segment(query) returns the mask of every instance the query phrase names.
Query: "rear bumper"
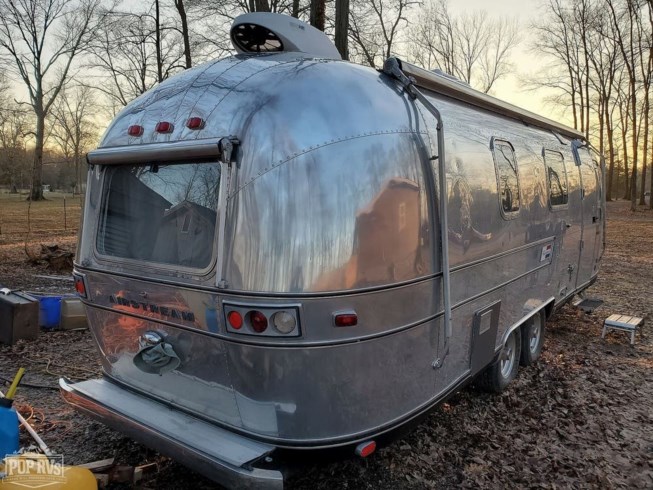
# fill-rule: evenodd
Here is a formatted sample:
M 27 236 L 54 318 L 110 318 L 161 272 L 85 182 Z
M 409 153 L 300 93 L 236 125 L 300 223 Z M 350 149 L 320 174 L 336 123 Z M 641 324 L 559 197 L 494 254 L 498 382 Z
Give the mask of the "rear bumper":
M 65 401 L 84 413 L 146 445 L 155 449 L 228 488 L 259 489 L 283 489 L 283 477 L 280 471 L 254 468 L 251 464 L 275 450 L 274 446 L 246 438 L 127 390 L 105 379 L 99 379 L 70 384 L 60 378 L 60 390 Z

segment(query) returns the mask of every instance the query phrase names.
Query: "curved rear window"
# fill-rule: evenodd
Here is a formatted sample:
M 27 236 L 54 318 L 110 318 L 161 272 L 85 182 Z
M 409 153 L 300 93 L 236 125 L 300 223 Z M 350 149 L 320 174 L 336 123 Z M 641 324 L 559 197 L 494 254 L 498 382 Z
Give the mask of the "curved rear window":
M 125 165 L 108 167 L 105 182 L 104 197 L 96 246 L 100 254 L 121 258 L 201 269 L 208 267 L 211 262 L 217 216 L 220 167 L 217 163 L 135 166 Z

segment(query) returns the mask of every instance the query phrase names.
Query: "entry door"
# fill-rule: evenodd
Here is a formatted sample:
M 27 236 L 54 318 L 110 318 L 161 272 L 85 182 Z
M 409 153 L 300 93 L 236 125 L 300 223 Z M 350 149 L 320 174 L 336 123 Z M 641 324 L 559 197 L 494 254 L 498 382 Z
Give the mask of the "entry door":
M 544 158 L 547 170 L 547 174 L 549 197 L 549 204 L 554 225 L 555 240 L 554 249 L 554 283 L 557 301 L 564 299 L 575 290 L 582 230 L 581 192 L 580 177 L 580 172 L 573 159 L 565 159 L 561 152 L 545 149 Z
M 576 287 L 582 286 L 590 280 L 592 276 L 596 274 L 598 266 L 598 257 L 601 245 L 602 216 L 601 201 L 601 187 L 598 173 L 600 169 L 587 148 L 575 148 L 577 158 L 580 163 L 579 169 L 581 174 L 582 196 L 582 244 L 580 252 L 579 266 Z

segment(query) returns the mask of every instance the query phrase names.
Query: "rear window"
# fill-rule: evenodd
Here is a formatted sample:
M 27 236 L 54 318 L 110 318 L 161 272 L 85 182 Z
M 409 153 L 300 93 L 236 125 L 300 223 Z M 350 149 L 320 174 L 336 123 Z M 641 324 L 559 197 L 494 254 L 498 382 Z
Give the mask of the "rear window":
M 201 269 L 208 267 L 211 262 L 217 215 L 220 168 L 218 163 L 135 166 L 112 166 L 107 169 L 105 193 L 97 242 L 97 249 L 100 254 L 129 259 Z

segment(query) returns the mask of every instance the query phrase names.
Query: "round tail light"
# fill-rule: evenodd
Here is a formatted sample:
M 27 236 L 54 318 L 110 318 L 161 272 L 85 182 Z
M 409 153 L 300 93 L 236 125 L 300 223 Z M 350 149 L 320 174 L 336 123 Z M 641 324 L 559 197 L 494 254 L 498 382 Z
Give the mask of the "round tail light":
M 292 315 L 285 311 L 279 311 L 273 315 L 272 320 L 274 326 L 276 330 L 283 334 L 287 334 L 292 332 L 296 328 L 296 323 L 295 319 Z
M 268 323 L 267 317 L 259 311 L 252 311 L 249 315 L 250 323 L 254 331 L 258 333 L 262 333 L 267 329 Z
M 236 311 L 231 311 L 228 315 L 227 317 L 228 321 L 232 328 L 236 329 L 237 330 L 241 328 L 243 323 L 243 319 L 240 313 Z

